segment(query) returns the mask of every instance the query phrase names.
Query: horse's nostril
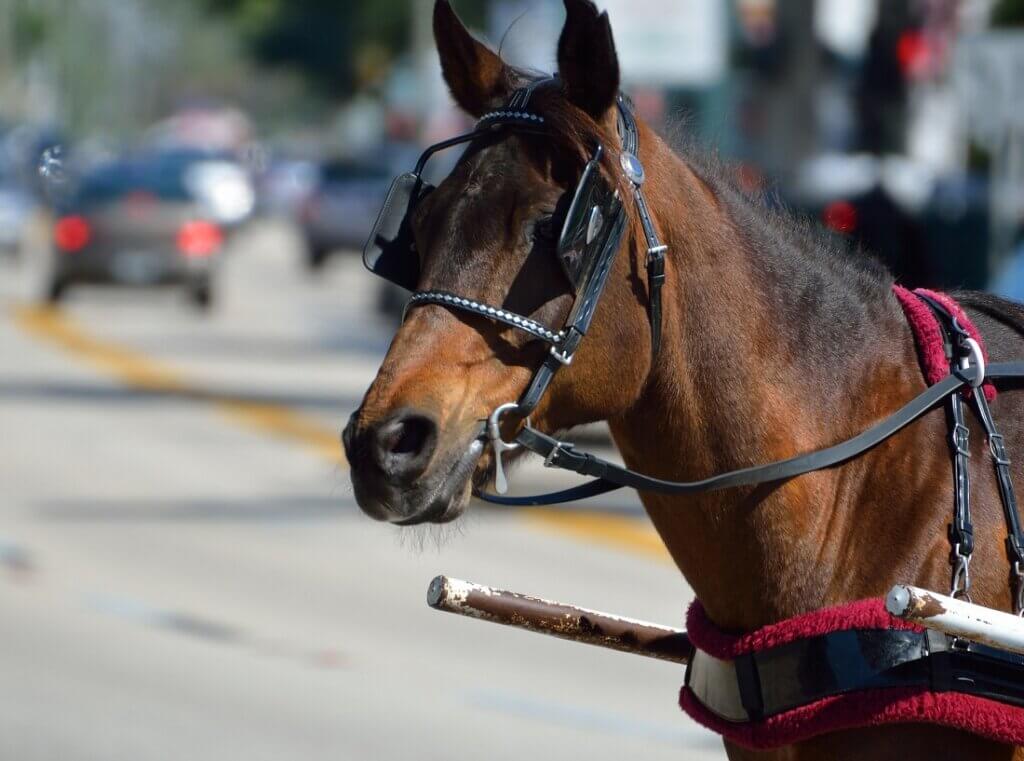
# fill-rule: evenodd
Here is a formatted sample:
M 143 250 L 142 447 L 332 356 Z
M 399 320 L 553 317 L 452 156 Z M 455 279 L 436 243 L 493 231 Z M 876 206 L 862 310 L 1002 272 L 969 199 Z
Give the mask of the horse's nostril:
M 436 445 L 437 427 L 433 420 L 423 415 L 403 410 L 379 427 L 376 433 L 375 453 L 378 464 L 391 481 L 408 481 L 417 477 L 425 470 Z
M 390 448 L 393 454 L 406 454 L 413 455 L 421 451 L 430 434 L 431 422 L 422 418 L 413 418 L 403 421 L 397 437 L 393 442 Z

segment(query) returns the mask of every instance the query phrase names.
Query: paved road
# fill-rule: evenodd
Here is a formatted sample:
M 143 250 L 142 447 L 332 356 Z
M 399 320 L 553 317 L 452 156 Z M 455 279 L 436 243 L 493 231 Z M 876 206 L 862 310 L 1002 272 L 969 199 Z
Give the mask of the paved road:
M 629 496 L 606 501 L 590 510 L 505 512 L 478 507 L 455 529 L 402 533 L 364 518 L 354 504 L 335 435 L 367 384 L 384 350 L 390 327 L 369 314 L 375 291 L 353 259 L 338 262 L 320 279 L 303 272 L 288 228 L 262 222 L 239 234 L 224 272 L 221 304 L 209 319 L 195 314 L 174 295 L 76 291 L 59 314 L 28 308 L 33 267 L 0 267 L 0 759 L 41 760 L 481 759 L 568 758 L 721 759 L 718 741 L 680 714 L 674 704 L 682 675 L 680 668 L 437 614 L 423 604 L 427 583 L 438 572 L 663 622 L 679 622 L 691 595 Z M 519 482 L 540 480 L 532 469 Z

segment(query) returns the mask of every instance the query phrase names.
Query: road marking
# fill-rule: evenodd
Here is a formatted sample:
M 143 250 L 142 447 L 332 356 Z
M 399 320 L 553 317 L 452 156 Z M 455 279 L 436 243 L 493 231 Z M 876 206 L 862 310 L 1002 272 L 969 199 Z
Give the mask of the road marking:
M 346 463 L 337 432 L 304 415 L 278 404 L 237 398 L 203 389 L 178 371 L 144 354 L 90 335 L 70 317 L 53 308 L 24 306 L 14 308 L 14 323 L 32 336 L 58 346 L 132 388 L 156 394 L 208 403 L 228 418 L 245 427 L 280 439 L 301 444 L 333 463 L 344 467 Z M 591 541 L 667 562 L 670 558 L 661 540 L 650 524 L 642 519 L 602 513 L 531 508 L 521 512 L 530 525 L 546 531 Z
M 230 419 L 246 427 L 274 437 L 299 443 L 310 448 L 333 463 L 344 464 L 344 457 L 340 444 L 339 433 L 306 416 L 278 404 L 243 399 L 202 389 L 177 371 L 139 352 L 98 339 L 88 334 L 69 317 L 54 309 L 39 307 L 18 307 L 14 309 L 14 322 L 30 335 L 56 345 L 121 381 L 129 387 L 157 394 L 208 403 Z
M 610 514 L 594 511 L 563 511 L 539 508 L 527 508 L 522 511 L 524 518 L 533 525 L 554 532 L 573 536 L 671 563 L 671 558 L 662 540 L 650 523 L 642 518 Z

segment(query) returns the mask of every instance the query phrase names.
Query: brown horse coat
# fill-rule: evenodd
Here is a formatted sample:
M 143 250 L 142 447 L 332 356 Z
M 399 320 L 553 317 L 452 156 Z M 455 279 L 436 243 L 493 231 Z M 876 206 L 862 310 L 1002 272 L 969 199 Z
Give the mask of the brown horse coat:
M 572 366 L 563 370 L 533 416 L 534 426 L 552 431 L 606 419 L 627 466 L 664 479 L 691 480 L 820 448 L 850 437 L 891 413 L 925 388 L 912 337 L 883 268 L 832 251 L 821 237 L 736 191 L 716 172 L 676 153 L 654 132 L 640 124 L 640 155 L 649 176 L 644 188 L 660 238 L 669 245 L 661 356 L 651 365 L 642 235 L 634 218 L 591 329 Z M 952 509 L 952 474 L 944 413 L 937 410 L 854 462 L 780 483 L 692 497 L 641 494 L 642 502 L 673 558 L 718 626 L 744 631 L 827 605 L 884 594 L 897 581 L 945 591 L 950 578 L 946 532 Z M 585 0 L 566 0 L 568 15 L 559 46 L 560 85 L 540 91 L 531 106 L 546 117 L 551 138 L 511 134 L 475 144 L 417 214 L 415 230 L 423 272 L 420 287 L 446 289 L 559 326 L 572 300 L 543 229 L 582 167 L 593 140 L 618 147 L 612 110 L 620 76 L 608 19 Z M 498 405 L 519 398 L 544 350 L 511 329 L 434 305 L 411 311 L 344 436 L 358 502 L 374 518 L 396 521 L 453 520 L 467 506 L 472 481 L 481 484 L 491 476 L 490 457 L 466 464 L 464 455 L 481 419 Z M 909 725 L 834 733 L 779 751 L 758 754 L 729 747 L 731 759 L 1013 759 L 1014 751 L 953 730 Z M 445 77 L 457 102 L 473 116 L 500 105 L 522 76 L 467 33 L 445 0 L 437 0 L 435 30 Z M 974 601 L 1007 611 L 1010 606 L 1004 523 L 984 434 L 971 416 L 971 442 L 976 550 L 972 569 Z M 993 362 L 1024 358 L 1024 308 L 992 297 L 961 293 L 960 299 L 985 338 Z M 993 408 L 1011 454 L 1024 453 L 1022 390 L 1004 384 Z M 607 156 L 608 180 L 617 182 L 616 155 Z M 1024 471 L 1017 460 L 1012 471 L 1019 484 Z

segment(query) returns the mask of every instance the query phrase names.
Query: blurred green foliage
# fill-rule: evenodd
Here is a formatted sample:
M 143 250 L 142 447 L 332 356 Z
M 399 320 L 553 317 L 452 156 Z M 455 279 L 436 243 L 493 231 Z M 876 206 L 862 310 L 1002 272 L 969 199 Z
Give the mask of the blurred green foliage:
M 1015 27 L 1024 26 L 1024 0 L 998 0 L 992 12 L 992 25 L 999 27 Z
M 238 28 L 248 49 L 257 62 L 264 65 L 293 67 L 306 76 L 329 97 L 343 97 L 352 93 L 369 74 L 360 64 L 368 59 L 376 61 L 382 57 L 392 60 L 410 48 L 414 15 L 413 5 L 426 0 L 196 0 L 207 10 L 229 20 Z M 459 4 L 459 11 L 468 24 L 481 25 L 486 15 L 486 2 L 478 1 Z

